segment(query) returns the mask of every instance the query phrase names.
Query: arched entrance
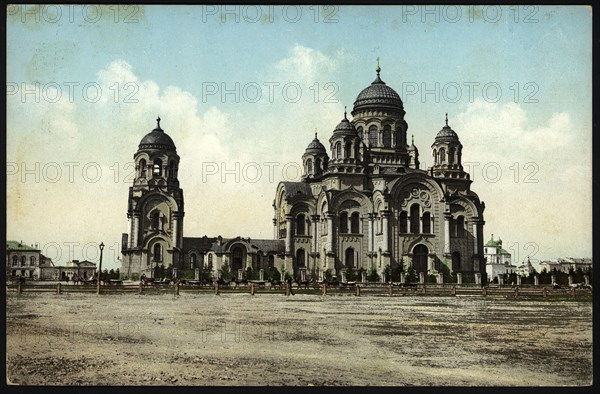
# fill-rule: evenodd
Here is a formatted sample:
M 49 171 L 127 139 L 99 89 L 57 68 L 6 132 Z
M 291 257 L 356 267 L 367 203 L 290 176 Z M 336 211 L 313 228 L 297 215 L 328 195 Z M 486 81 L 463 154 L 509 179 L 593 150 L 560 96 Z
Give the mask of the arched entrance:
M 417 273 L 423 272 L 427 273 L 427 266 L 428 252 L 429 254 L 428 248 L 424 245 L 420 244 L 415 246 L 413 250 L 413 267 Z
M 351 247 L 350 247 L 346 249 L 345 254 L 345 267 L 348 268 L 354 268 L 355 264 L 354 258 L 355 256 L 354 249 Z
M 294 277 L 297 278 L 301 277 L 305 275 L 306 267 L 306 254 L 305 249 L 301 248 L 297 250 L 295 262 L 296 262 L 294 272 Z M 304 271 L 304 273 L 301 272 Z
M 237 277 L 238 273 L 239 270 L 243 269 L 243 265 L 245 250 L 246 249 L 239 245 L 233 248 L 232 251 L 231 268 L 231 272 L 234 277 Z
M 453 252 L 452 255 L 452 271 L 455 272 L 459 272 L 461 268 L 460 265 L 461 261 L 461 257 L 459 252 Z

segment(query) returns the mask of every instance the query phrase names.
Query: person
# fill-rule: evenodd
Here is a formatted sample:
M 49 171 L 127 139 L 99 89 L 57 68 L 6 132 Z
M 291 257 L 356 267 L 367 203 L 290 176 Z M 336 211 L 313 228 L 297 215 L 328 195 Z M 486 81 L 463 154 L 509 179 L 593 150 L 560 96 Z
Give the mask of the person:
M 295 295 L 292 289 L 292 278 L 290 277 L 288 277 L 287 280 L 286 280 L 289 292 L 291 295 Z

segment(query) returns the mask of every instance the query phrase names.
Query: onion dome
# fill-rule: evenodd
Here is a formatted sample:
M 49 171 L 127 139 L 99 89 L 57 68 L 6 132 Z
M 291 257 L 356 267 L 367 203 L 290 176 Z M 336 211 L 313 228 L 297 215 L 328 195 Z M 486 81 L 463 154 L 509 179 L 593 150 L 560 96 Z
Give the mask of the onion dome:
M 305 154 L 311 154 L 316 155 L 321 154 L 325 154 L 327 153 L 326 149 L 323 144 L 319 141 L 317 137 L 317 133 L 315 131 L 315 137 L 313 141 L 309 144 L 305 151 Z
M 345 109 L 344 115 L 344 117 L 341 121 L 336 127 L 333 133 L 335 137 L 336 136 L 342 135 L 347 136 L 355 136 L 359 135 L 354 125 L 347 119 L 347 114 Z
M 407 149 L 408 152 L 413 151 L 418 153 L 418 149 L 417 148 L 414 144 L 414 133 L 412 136 L 412 140 L 411 144 Z
M 157 127 L 150 132 L 141 139 L 139 146 L 139 150 L 152 149 L 166 150 L 170 150 L 175 151 L 176 149 L 175 145 L 171 137 L 166 134 L 160 127 L 160 116 L 157 119 Z
M 438 133 L 435 139 L 435 143 L 440 142 L 444 143 L 451 142 L 458 142 L 459 140 L 458 136 L 454 130 L 452 130 L 448 124 L 448 115 L 446 112 L 446 118 L 445 120 L 446 124 Z
M 365 109 L 380 109 L 403 110 L 403 103 L 398 93 L 393 89 L 387 86 L 385 82 L 381 80 L 380 75 L 381 69 L 378 64 L 376 71 L 377 75 L 376 79 L 372 83 L 372 84 L 361 91 L 354 102 L 354 112 Z

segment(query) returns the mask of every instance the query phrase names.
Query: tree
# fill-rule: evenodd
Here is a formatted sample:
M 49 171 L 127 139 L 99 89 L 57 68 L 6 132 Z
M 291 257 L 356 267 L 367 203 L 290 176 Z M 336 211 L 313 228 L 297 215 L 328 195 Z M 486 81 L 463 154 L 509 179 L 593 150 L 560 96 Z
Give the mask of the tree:
M 324 271 L 324 278 L 328 281 L 332 280 L 333 274 L 332 276 L 331 268 L 330 270 L 329 268 Z
M 411 265 L 407 268 L 406 283 L 415 283 L 419 280 L 418 279 L 415 268 Z
M 227 281 L 230 281 L 232 277 L 231 274 L 229 264 L 226 262 L 225 261 L 222 265 L 221 270 L 221 278 Z
M 355 281 L 357 277 L 356 271 L 354 271 L 353 267 L 349 267 L 346 272 L 346 277 L 347 281 Z
M 377 271 L 376 267 L 373 265 L 370 270 L 367 276 L 367 280 L 370 282 L 376 282 L 380 281 L 380 276 Z

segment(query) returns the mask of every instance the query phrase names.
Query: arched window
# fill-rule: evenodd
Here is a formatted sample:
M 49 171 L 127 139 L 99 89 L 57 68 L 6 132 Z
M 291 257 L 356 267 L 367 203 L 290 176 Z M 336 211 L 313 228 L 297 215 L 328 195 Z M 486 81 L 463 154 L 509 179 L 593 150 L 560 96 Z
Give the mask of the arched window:
M 273 268 L 274 266 L 274 254 L 273 256 L 272 254 L 268 256 L 268 264 L 269 268 Z
M 402 233 L 407 233 L 408 231 L 407 223 L 408 221 L 408 216 L 406 211 L 402 211 L 400 214 L 399 219 L 399 232 Z
M 341 149 L 341 142 L 337 142 L 335 146 L 335 157 L 336 159 L 340 159 L 342 158 Z
M 208 265 L 211 270 L 212 270 L 213 264 L 213 254 L 209 254 L 208 257 Z
M 312 174 L 313 170 L 312 161 L 312 159 L 307 159 L 306 163 L 306 167 L 307 175 L 310 174 Z
M 429 249 L 424 245 L 420 244 L 415 246 L 413 250 L 413 267 L 417 273 L 423 272 L 427 272 L 427 264 Z
M 362 127 L 358 127 L 357 130 L 358 136 L 362 139 L 364 140 L 364 132 Z
M 416 234 L 420 233 L 420 208 L 418 204 L 413 204 L 410 209 L 410 217 L 411 227 L 410 232 L 414 234 Z
M 351 158 L 352 145 L 350 142 L 346 142 L 344 152 L 344 158 L 348 159 Z
M 297 250 L 296 255 L 296 263 L 298 268 L 304 268 L 306 264 L 305 259 L 305 250 L 302 248 L 301 248 Z
M 452 147 L 449 149 L 448 158 L 449 164 L 453 164 L 455 160 L 454 161 L 455 155 L 455 149 L 456 148 Z
M 153 169 L 153 175 L 157 176 L 161 176 L 162 174 L 162 160 L 160 159 L 156 159 L 154 160 Z
M 36 264 L 36 258 L 35 256 L 31 256 L 30 259 L 30 265 L 33 266 Z
M 157 262 L 161 262 L 162 260 L 162 246 L 158 243 L 154 245 L 153 250 L 153 260 Z
M 444 164 L 446 160 L 446 152 L 444 148 L 441 148 L 439 151 L 439 164 Z
M 169 178 L 175 178 L 175 165 L 174 161 L 171 161 L 169 164 L 168 174 Z
M 433 152 L 434 164 L 438 164 L 438 157 L 437 150 L 434 149 Z
M 26 258 L 27 257 L 23 256 L 21 258 L 21 266 L 25 266 L 26 264 Z
M 351 216 L 350 223 L 351 221 L 350 229 L 352 234 L 358 234 L 360 231 L 359 227 L 360 220 L 359 213 L 357 212 L 353 212 Z
M 378 145 L 378 133 L 377 126 L 373 125 L 369 128 L 369 146 L 372 147 L 377 147 Z
M 306 227 L 306 220 L 304 215 L 303 214 L 299 214 L 296 218 L 296 234 L 299 235 L 305 235 Z
M 456 220 L 456 236 L 459 237 L 463 237 L 465 236 L 464 221 L 464 217 L 462 216 L 458 216 Z
M 17 256 L 13 256 L 13 260 L 12 265 L 14 266 L 18 266 L 18 258 Z
M 340 221 L 339 230 L 341 234 L 349 233 L 348 232 L 348 216 L 347 212 L 341 212 L 340 215 Z
M 347 248 L 345 252 L 345 264 L 346 268 L 354 268 L 355 264 L 355 256 L 354 249 L 350 247 L 351 248 Z
M 391 126 L 389 125 L 385 125 L 383 129 L 383 143 L 384 147 L 391 147 L 392 142 L 391 139 Z
M 142 178 L 146 178 L 147 174 L 147 167 L 146 160 L 144 159 L 142 159 L 139 164 L 140 168 L 139 167 L 140 173 L 140 177 Z
M 432 233 L 431 232 L 431 214 L 428 212 L 424 212 L 422 218 L 423 233 L 428 234 Z
M 320 174 L 322 169 L 321 168 L 321 160 L 318 158 L 316 158 L 315 161 L 315 168 L 314 170 L 315 174 Z
M 151 217 L 152 223 L 152 228 L 155 229 L 159 229 L 160 223 L 160 213 L 157 211 L 153 212 Z
M 190 268 L 192 269 L 196 268 L 197 259 L 196 258 L 196 254 L 192 253 L 190 256 Z

